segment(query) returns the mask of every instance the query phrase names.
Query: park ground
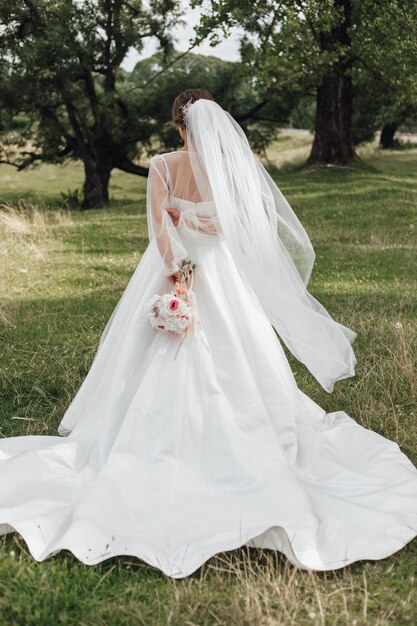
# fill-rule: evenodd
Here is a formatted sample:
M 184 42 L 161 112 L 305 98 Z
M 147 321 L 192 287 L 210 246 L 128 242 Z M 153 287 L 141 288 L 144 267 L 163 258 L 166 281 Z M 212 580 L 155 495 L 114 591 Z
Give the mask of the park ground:
M 0 437 L 32 434 L 57 435 L 57 424 L 89 369 L 101 332 L 146 247 L 145 180 L 115 171 L 111 181 L 111 206 L 82 213 L 71 206 L 82 183 L 82 168 L 78 163 L 62 166 L 46 165 L 20 173 L 3 164 L 0 171 Z M 311 138 L 307 132 L 283 132 L 267 153 L 272 174 L 304 225 L 316 249 L 316 263 L 309 289 L 337 320 L 356 331 L 357 375 L 337 384 L 333 394 L 325 393 L 303 367 L 289 357 L 300 387 L 329 412 L 343 409 L 363 425 L 395 441 L 417 465 L 417 382 L 415 373 L 417 325 L 416 242 L 417 234 L 417 148 L 410 143 L 397 151 L 379 151 L 374 143 L 360 149 L 361 160 L 349 169 L 299 167 L 308 153 Z M 336 572 L 312 573 L 293 568 L 279 553 L 243 548 L 215 556 L 189 578 L 174 581 L 134 557 L 115 557 L 95 566 L 84 566 L 65 550 L 41 563 L 33 561 L 22 538 L 16 532 L 0 538 L 0 625 L 153 626 L 276 626 L 335 625 L 412 626 L 417 623 L 417 541 L 381 562 L 361 561 Z

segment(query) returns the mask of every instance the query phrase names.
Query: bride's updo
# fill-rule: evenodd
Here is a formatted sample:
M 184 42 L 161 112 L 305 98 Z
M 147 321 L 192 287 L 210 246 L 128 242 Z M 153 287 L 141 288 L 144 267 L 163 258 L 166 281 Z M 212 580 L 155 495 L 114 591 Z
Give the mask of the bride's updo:
M 200 99 L 214 100 L 214 99 L 209 91 L 204 89 L 188 89 L 176 97 L 173 104 L 172 115 L 173 123 L 179 126 L 186 127 L 185 115 L 187 106 Z

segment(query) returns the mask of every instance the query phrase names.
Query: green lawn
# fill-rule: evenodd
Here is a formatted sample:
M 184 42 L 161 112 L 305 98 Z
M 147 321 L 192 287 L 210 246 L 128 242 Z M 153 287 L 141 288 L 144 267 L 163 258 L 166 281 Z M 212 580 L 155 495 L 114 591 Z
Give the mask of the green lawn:
M 7 166 L 0 166 L 0 201 L 16 207 L 15 213 L 3 209 L 0 224 L 0 435 L 57 434 L 57 425 L 88 370 L 102 330 L 147 245 L 144 180 L 121 173 L 112 176 L 110 208 L 85 212 L 61 210 L 61 192 L 81 187 L 83 169 L 76 165 L 45 166 L 19 174 Z M 277 140 L 270 164 L 291 163 L 273 174 L 309 233 L 318 255 L 310 289 L 336 319 L 358 332 L 355 348 L 358 362 L 356 378 L 337 383 L 334 394 L 326 394 L 302 366 L 290 359 L 301 388 L 328 411 L 344 410 L 362 424 L 396 441 L 417 465 L 416 376 L 417 287 L 416 280 L 417 149 L 382 153 L 369 146 L 362 150 L 363 162 L 355 170 L 298 170 L 297 161 L 310 138 L 299 136 Z M 34 625 L 59 624 L 106 626 L 121 625 L 226 626 L 324 625 L 412 625 L 417 623 L 417 594 L 415 590 L 417 542 L 412 542 L 392 557 L 378 562 L 359 562 L 333 573 L 306 573 L 291 566 L 277 553 L 246 548 L 217 555 L 189 578 L 174 581 L 134 557 L 116 557 L 95 566 L 82 565 L 66 550 L 38 565 L 30 556 L 22 538 L 15 533 L 0 538 L 0 624 Z

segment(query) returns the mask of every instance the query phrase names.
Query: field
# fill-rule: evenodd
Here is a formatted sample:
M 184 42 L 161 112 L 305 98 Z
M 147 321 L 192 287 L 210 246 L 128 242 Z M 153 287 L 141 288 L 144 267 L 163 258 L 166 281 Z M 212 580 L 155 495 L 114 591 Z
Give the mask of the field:
M 111 183 L 112 204 L 105 210 L 78 211 L 63 204 L 63 193 L 82 187 L 82 167 L 75 165 L 45 166 L 19 174 L 6 165 L 0 167 L 0 390 L 0 435 L 57 434 L 57 425 L 88 370 L 102 330 L 147 245 L 144 179 L 115 172 Z M 325 393 L 302 366 L 290 359 L 300 387 L 327 411 L 344 410 L 363 425 L 396 441 L 417 465 L 417 382 L 415 372 L 417 345 L 416 285 L 417 148 L 380 152 L 371 144 L 361 150 L 362 160 L 351 169 L 308 169 L 298 167 L 308 148 L 309 136 L 283 134 L 269 151 L 271 171 L 311 237 L 317 256 L 310 290 L 338 320 L 359 333 L 354 346 L 358 361 L 356 377 L 338 383 L 333 394 Z M 66 550 L 40 564 L 32 559 L 21 536 L 14 533 L 0 538 L 0 625 L 72 624 L 79 626 L 206 626 L 405 625 L 417 623 L 417 541 L 387 559 L 378 562 L 362 561 L 335 572 L 311 573 L 296 569 L 277 553 L 244 548 L 215 556 L 189 578 L 174 581 L 134 557 L 118 557 L 87 568 Z

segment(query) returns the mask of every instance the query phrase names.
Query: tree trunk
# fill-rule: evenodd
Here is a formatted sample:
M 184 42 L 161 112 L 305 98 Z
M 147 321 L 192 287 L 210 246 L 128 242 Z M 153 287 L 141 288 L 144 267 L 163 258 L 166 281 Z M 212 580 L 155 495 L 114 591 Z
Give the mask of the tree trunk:
M 99 162 L 90 156 L 84 157 L 84 165 L 85 179 L 83 187 L 83 201 L 81 207 L 82 210 L 93 208 L 97 208 L 105 206 L 109 203 L 109 197 L 108 188 L 112 166 L 108 160 L 104 159 Z
M 317 90 L 317 105 L 315 123 L 315 134 L 312 149 L 308 162 L 313 163 L 319 163 L 347 165 L 356 157 L 355 153 L 352 135 L 352 89 L 350 76 L 345 76 L 336 71 L 326 75 Z
M 350 73 L 351 63 L 348 50 L 351 44 L 349 30 L 351 23 L 351 0 L 334 0 L 335 7 L 342 9 L 342 20 L 329 31 L 320 33 L 320 46 L 323 53 L 331 53 L 338 52 L 339 56 L 326 72 L 317 88 L 315 127 L 315 134 L 311 153 L 307 162 L 312 163 L 340 164 L 345 165 L 351 163 L 356 156 L 354 148 L 352 133 L 352 81 Z M 343 46 L 344 51 L 343 56 L 341 50 Z
M 394 137 L 398 127 L 397 123 L 393 122 L 387 122 L 383 127 L 381 132 L 380 141 L 380 147 L 383 149 L 392 149 L 396 147 L 397 143 Z

